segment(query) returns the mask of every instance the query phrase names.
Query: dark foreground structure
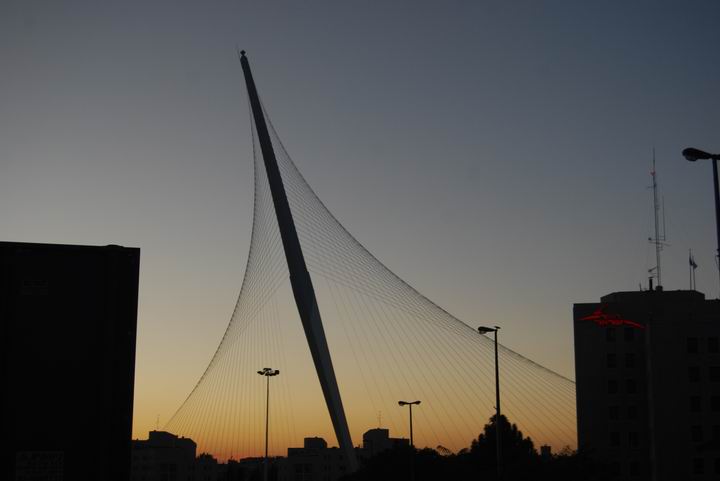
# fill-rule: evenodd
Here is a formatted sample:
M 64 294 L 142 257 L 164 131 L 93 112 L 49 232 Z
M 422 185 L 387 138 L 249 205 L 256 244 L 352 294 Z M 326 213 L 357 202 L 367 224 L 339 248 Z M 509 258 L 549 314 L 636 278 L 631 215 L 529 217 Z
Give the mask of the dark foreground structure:
M 702 293 L 695 291 L 666 291 L 658 290 L 612 293 L 601 298 L 600 303 L 574 304 L 574 328 L 579 451 L 583 454 L 608 464 L 612 474 L 608 479 L 637 480 L 707 480 L 720 478 L 720 300 L 706 300 Z
M 130 448 L 132 420 L 139 257 L 140 249 L 115 246 L 96 247 L 0 242 L 0 321 L 3 333 L 0 341 L 4 392 L 2 398 L 2 450 L 0 480 L 127 480 L 130 476 Z

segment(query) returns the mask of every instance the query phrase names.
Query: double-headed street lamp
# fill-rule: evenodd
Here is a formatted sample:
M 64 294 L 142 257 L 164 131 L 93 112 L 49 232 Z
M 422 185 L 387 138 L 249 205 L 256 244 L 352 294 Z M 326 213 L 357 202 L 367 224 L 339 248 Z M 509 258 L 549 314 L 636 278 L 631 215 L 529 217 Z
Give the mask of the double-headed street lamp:
M 716 224 L 717 238 L 717 264 L 719 275 L 720 273 L 720 193 L 718 183 L 718 168 L 717 164 L 720 159 L 720 154 L 712 154 L 693 148 L 687 148 L 682 151 L 683 156 L 689 161 L 694 162 L 698 160 L 712 160 L 713 166 L 714 191 L 715 203 Z
M 268 477 L 268 439 L 269 417 L 269 384 L 270 378 L 274 376 L 279 375 L 280 370 L 274 370 L 271 368 L 264 368 L 256 373 L 260 375 L 266 377 L 266 413 L 265 446 L 265 453 L 263 471 L 263 480 L 267 481 Z
M 490 327 L 480 326 L 478 328 L 478 332 L 483 335 L 491 332 L 494 333 L 494 345 L 495 367 L 495 380 L 496 402 L 496 415 L 495 419 L 496 439 L 496 454 L 497 476 L 498 480 L 502 479 L 502 461 L 501 438 L 501 419 L 500 390 L 499 373 L 498 350 L 498 332 L 500 328 L 499 326 Z
M 409 406 L 409 410 L 410 432 L 410 443 L 411 447 L 414 447 L 413 437 L 413 433 L 412 410 L 412 406 L 414 405 L 418 405 L 422 402 L 420 400 L 416 400 L 416 401 L 409 402 L 405 401 L 400 401 L 397 403 L 401 406 Z
M 397 403 L 401 406 L 409 406 L 410 435 L 411 458 L 410 463 L 410 480 L 413 481 L 415 480 L 415 476 L 414 459 L 415 454 L 413 436 L 413 432 L 412 409 L 413 405 L 419 405 L 422 401 L 418 400 L 410 402 L 401 400 Z

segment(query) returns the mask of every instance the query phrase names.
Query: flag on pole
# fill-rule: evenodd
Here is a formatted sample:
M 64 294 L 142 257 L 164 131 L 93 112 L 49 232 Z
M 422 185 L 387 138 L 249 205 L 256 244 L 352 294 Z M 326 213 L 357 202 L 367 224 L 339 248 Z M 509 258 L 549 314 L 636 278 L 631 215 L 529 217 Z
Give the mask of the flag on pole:
M 689 265 L 694 269 L 696 269 L 698 266 L 694 260 L 692 253 L 690 253 L 689 256 Z

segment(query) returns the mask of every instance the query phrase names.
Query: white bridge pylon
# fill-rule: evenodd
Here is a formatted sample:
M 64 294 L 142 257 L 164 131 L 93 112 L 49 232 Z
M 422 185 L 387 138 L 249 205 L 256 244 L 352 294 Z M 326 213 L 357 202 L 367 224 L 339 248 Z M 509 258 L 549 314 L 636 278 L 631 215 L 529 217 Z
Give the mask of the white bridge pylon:
M 354 454 L 352 439 L 360 440 L 364 431 L 378 426 L 378 412 L 393 437 L 409 437 L 406 413 L 397 406 L 398 399 L 421 399 L 423 404 L 414 411 L 414 437 L 417 448 L 443 446 L 453 451 L 469 447 L 494 413 L 494 343 L 428 299 L 391 271 L 358 242 L 326 208 L 293 163 L 258 100 L 252 118 L 258 135 L 253 135 L 255 192 L 251 244 L 239 296 L 227 329 L 209 365 L 164 429 L 196 440 L 199 452 L 210 452 L 222 461 L 262 455 L 264 444 L 264 386 L 256 371 L 270 365 L 284 373 L 273 380 L 270 413 L 270 455 L 285 455 L 285 448 L 302 445 L 304 437 L 319 436 L 336 440 L 352 467 Z M 557 450 L 576 446 L 575 387 L 572 381 L 501 345 L 499 354 L 504 414 L 538 445 L 549 444 Z M 281 180 L 285 207 L 272 185 L 274 175 Z M 283 233 L 288 217 L 296 235 L 294 241 Z M 267 138 L 263 141 L 258 123 L 267 123 Z M 268 169 L 268 144 L 276 161 Z

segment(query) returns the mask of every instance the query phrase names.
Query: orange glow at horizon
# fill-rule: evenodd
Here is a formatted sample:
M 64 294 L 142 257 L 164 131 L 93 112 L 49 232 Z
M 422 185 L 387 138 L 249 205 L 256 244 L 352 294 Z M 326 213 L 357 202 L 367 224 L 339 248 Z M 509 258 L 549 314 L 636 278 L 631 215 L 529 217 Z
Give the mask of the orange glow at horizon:
M 335 284 L 319 281 L 318 298 L 325 301 L 323 319 L 354 445 L 361 446 L 363 432 L 376 427 L 389 428 L 391 437 L 409 437 L 407 408 L 398 407 L 397 400 L 421 399 L 423 403 L 413 410 L 415 446 L 434 448 L 441 445 L 453 451 L 468 448 L 494 413 L 494 362 L 490 339 L 451 326 L 437 330 L 391 306 L 383 305 L 384 317 L 371 319 L 372 312 L 335 308 L 339 303 L 327 302 L 329 295 L 357 307 L 366 300 Z M 192 439 L 198 444 L 198 453 L 209 452 L 221 461 L 262 456 L 264 452 L 265 420 L 265 378 L 256 374 L 257 370 L 267 367 L 280 370 L 280 375 L 270 378 L 270 412 L 269 453 L 273 456 L 286 456 L 288 447 L 302 447 L 304 437 L 323 437 L 331 447 L 337 444 L 326 406 L 288 285 L 286 281 L 283 286 L 263 308 L 252 323 L 228 334 L 237 336 L 236 340 L 219 351 L 211 368 L 188 401 L 170 422 L 161 424 L 159 429 Z M 557 380 L 542 370 L 535 372 L 514 354 L 502 351 L 500 361 L 503 414 L 538 446 L 549 443 L 557 451 L 566 446 L 575 447 L 574 393 L 571 383 Z M 134 438 L 146 438 L 148 427 L 155 430 L 155 416 L 145 416 L 145 431 L 139 418 L 135 424 Z

